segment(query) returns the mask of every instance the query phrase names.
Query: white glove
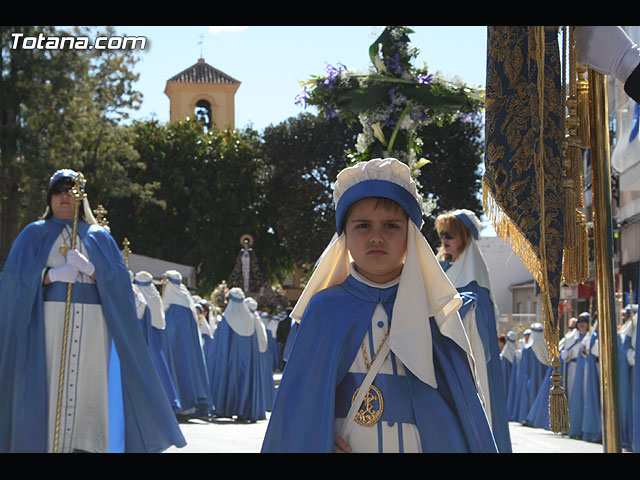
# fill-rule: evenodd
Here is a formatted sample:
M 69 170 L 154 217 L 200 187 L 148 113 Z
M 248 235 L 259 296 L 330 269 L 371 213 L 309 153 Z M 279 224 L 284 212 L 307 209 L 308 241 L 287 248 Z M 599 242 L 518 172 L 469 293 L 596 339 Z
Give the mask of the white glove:
M 635 349 L 631 348 L 630 347 L 627 351 L 626 355 L 628 364 L 632 367 L 636 366 L 635 365 Z
M 617 26 L 577 26 L 575 30 L 577 59 L 580 64 L 593 69 L 602 74 L 613 76 L 624 84 L 630 75 L 640 62 L 640 51 L 621 27 Z
M 74 266 L 68 263 L 61 266 L 49 269 L 48 274 L 50 282 L 56 282 L 56 281 L 68 283 L 72 283 L 76 282 L 78 275 L 78 269 Z
M 89 276 L 93 274 L 95 270 L 93 263 L 85 256 L 75 249 L 68 250 L 66 259 L 68 264 L 75 266 L 77 270 Z
M 565 360 L 568 358 L 568 351 L 566 350 L 561 350 L 560 354 L 562 359 Z

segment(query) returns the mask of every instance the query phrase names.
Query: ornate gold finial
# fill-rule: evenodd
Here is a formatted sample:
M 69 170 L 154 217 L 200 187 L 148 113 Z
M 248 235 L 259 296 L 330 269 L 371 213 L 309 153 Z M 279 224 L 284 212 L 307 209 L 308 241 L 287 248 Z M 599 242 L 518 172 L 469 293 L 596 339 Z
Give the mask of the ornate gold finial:
M 100 204 L 97 208 L 93 210 L 93 212 L 96 216 L 96 222 L 100 225 L 104 227 L 108 226 L 109 223 L 106 218 L 106 215 L 108 211 Z
M 131 252 L 130 245 L 130 241 L 125 237 L 123 241 L 123 248 L 122 252 L 127 268 L 131 269 L 130 268 L 129 255 Z
M 73 184 L 74 184 L 69 192 L 73 196 L 76 203 L 76 211 L 77 213 L 79 204 L 86 196 L 84 189 L 85 179 L 81 172 L 77 172 L 77 176 L 72 178 Z M 63 241 L 59 248 L 59 251 L 62 256 L 66 258 L 67 252 L 73 248 L 66 243 L 66 241 Z M 73 245 L 73 238 L 72 243 Z

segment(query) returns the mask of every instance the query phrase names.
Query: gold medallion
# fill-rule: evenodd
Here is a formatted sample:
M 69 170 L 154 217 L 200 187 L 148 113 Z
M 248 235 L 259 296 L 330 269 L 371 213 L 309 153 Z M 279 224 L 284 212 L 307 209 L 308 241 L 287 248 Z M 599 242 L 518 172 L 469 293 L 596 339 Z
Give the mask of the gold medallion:
M 354 420 L 360 425 L 369 427 L 375 425 L 380 419 L 382 415 L 384 407 L 384 403 L 382 395 L 379 389 L 375 386 L 371 385 L 367 393 L 364 397 L 362 405 L 356 414 Z M 359 387 L 354 393 L 352 400 L 352 405 L 359 390 Z

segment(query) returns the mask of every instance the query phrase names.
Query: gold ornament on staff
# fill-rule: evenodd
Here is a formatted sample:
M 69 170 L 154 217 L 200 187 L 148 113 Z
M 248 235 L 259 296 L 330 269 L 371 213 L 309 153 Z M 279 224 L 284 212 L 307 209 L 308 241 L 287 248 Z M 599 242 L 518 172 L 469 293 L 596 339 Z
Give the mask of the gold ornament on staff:
M 63 391 L 66 368 L 66 362 L 68 334 L 70 319 L 71 300 L 73 283 L 68 283 L 67 290 L 64 321 L 63 328 L 62 351 L 61 355 L 56 414 L 53 447 L 54 453 L 59 451 L 59 438 Z M 69 192 L 74 198 L 74 213 L 71 242 L 71 249 L 76 249 L 76 244 L 77 230 L 80 204 L 86 196 L 84 189 L 84 176 L 78 171 L 78 176 L 73 179 L 74 185 Z
M 130 266 L 129 255 L 131 252 L 130 245 L 130 241 L 125 237 L 123 241 L 123 247 L 122 254 L 124 258 L 127 268 L 130 269 Z
M 106 220 L 106 215 L 108 211 L 100 204 L 93 212 L 96 216 L 96 221 L 100 226 L 107 227 L 109 223 L 107 219 Z

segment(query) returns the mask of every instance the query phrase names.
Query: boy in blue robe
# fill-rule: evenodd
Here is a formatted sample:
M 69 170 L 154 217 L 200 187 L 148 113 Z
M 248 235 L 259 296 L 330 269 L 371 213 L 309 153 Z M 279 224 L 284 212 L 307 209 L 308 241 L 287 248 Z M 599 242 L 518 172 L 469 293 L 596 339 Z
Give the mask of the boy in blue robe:
M 75 199 L 69 194 L 74 178 L 81 182 L 79 189 L 84 190 L 83 176 L 66 169 L 55 172 L 49 183 L 48 206 L 43 219 L 29 224 L 19 235 L 12 247 L 0 280 L 0 452 L 94 451 L 159 452 L 173 445 L 181 447 L 186 444 L 160 382 L 139 327 L 129 273 L 119 249 L 107 230 L 96 224 L 86 197 L 80 201 L 76 248 L 70 250 Z M 63 351 L 61 334 L 68 283 L 73 283 L 69 321 L 69 345 L 66 351 L 61 411 L 59 416 L 56 400 L 61 359 L 58 351 Z M 64 252 L 58 248 L 64 240 Z
M 334 192 L 337 234 L 323 255 L 291 315 L 300 325 L 279 387 L 262 448 L 266 452 L 497 452 L 496 445 L 476 387 L 471 351 L 458 312 L 462 300 L 447 278 L 420 230 L 422 223 L 422 201 L 407 166 L 395 159 L 374 159 L 343 170 L 338 176 Z

